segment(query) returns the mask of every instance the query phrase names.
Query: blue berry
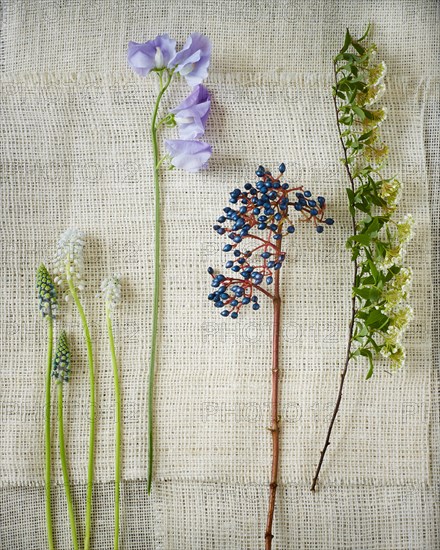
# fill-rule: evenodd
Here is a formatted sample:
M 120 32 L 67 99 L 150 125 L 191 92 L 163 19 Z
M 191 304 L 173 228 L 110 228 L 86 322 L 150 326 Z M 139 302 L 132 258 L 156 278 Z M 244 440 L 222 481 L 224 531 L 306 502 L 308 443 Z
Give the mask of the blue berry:
M 231 318 L 236 319 L 238 317 L 238 313 L 236 312 L 232 312 L 231 314 Z
M 311 192 L 309 191 L 305 191 L 304 194 L 304 196 L 308 198 L 311 197 Z
M 255 311 L 259 310 L 260 306 L 258 303 L 254 303 L 252 307 Z
M 334 220 L 331 218 L 327 218 L 325 221 L 326 224 L 328 225 L 332 225 L 334 224 Z
M 268 285 L 272 284 L 273 280 L 273 278 L 274 277 L 271 276 L 267 277 L 266 282 Z
M 222 316 L 225 317 L 229 316 L 229 311 L 227 310 L 223 310 L 221 313 Z
M 322 233 L 324 230 L 325 229 L 321 226 L 317 226 L 316 230 L 318 233 Z
M 288 226 L 287 228 L 287 232 L 291 234 L 294 233 L 295 229 L 295 227 L 293 226 Z
M 316 208 L 312 208 L 310 211 L 310 213 L 312 216 L 316 216 L 318 214 L 318 210 Z
M 281 163 L 279 167 L 279 171 L 280 173 L 284 173 L 286 169 L 286 167 L 284 163 Z
M 208 267 L 208 270 L 207 270 L 210 275 L 211 275 L 215 272 L 214 271 L 212 267 Z
M 232 245 L 230 244 L 226 244 L 225 246 L 224 244 L 223 250 L 224 252 L 228 252 L 232 249 Z

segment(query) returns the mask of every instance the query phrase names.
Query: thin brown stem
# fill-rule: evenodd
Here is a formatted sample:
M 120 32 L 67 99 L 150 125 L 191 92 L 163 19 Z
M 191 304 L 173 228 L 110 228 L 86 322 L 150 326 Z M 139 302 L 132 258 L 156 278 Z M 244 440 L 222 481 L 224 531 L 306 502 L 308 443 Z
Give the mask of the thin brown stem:
M 351 314 L 349 326 L 348 339 L 346 351 L 346 355 L 343 369 L 340 375 L 340 381 L 338 394 L 335 406 L 327 433 L 323 449 L 320 455 L 320 459 L 313 478 L 311 487 L 311 491 L 315 491 L 316 486 L 321 469 L 327 449 L 330 444 L 330 439 L 335 421 L 338 414 L 343 393 L 343 389 L 346 376 L 351 357 L 351 351 L 353 334 L 356 311 L 356 299 L 353 294 L 351 301 Z M 355 192 L 355 185 L 353 176 L 351 172 L 348 160 L 347 149 L 345 145 L 339 120 L 339 114 L 336 96 L 335 93 L 333 97 L 336 116 L 337 126 L 340 140 L 344 154 L 344 162 L 352 191 Z M 356 286 L 358 271 L 358 264 L 356 258 L 353 263 L 354 264 L 353 275 L 353 280 L 352 287 Z M 352 221 L 353 235 L 356 235 L 356 220 L 354 215 L 352 215 Z M 334 64 L 335 85 L 338 85 L 336 68 L 336 64 Z
M 279 430 L 278 397 L 279 375 L 279 348 L 280 326 L 281 301 L 280 294 L 280 270 L 276 270 L 274 274 L 273 313 L 273 338 L 272 361 L 272 385 L 271 408 L 271 426 L 270 430 L 272 434 L 272 463 L 270 487 L 269 503 L 265 536 L 265 546 L 266 550 L 271 550 L 273 540 L 272 528 L 275 506 L 275 501 L 277 485 L 279 450 Z M 277 243 L 277 249 L 281 252 L 281 239 Z

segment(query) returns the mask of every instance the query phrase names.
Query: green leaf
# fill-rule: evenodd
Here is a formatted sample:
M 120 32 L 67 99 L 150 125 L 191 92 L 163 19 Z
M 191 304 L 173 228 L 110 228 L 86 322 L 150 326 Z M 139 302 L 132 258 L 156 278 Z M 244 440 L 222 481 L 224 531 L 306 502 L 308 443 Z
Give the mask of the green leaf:
M 380 290 L 373 286 L 372 287 L 368 287 L 356 288 L 353 289 L 354 293 L 364 299 L 372 302 L 376 302 L 380 296 L 381 294 Z
M 374 120 L 374 116 L 371 111 L 367 110 L 369 109 L 364 109 L 363 111 L 366 118 L 370 120 Z
M 361 108 L 356 105 L 352 105 L 352 109 L 355 114 L 359 117 L 361 121 L 365 120 L 366 116 L 364 112 Z
M 380 218 L 378 217 L 374 217 L 367 227 L 364 229 L 364 233 L 369 235 L 372 236 L 378 232 L 382 226 L 383 224 Z
M 366 326 L 372 328 L 381 329 L 389 320 L 388 316 L 385 315 L 376 309 L 372 309 L 369 313 L 365 321 Z
M 361 55 L 363 55 L 365 52 L 365 48 L 364 48 L 357 42 L 355 40 L 352 44 L 356 51 Z
M 355 195 L 352 189 L 350 188 L 346 188 L 346 191 L 348 196 L 349 202 L 352 206 L 353 203 L 354 205 Z
M 346 125 L 351 125 L 353 121 L 353 117 L 348 115 L 341 117 L 339 120 L 340 123 Z
M 346 32 L 344 44 L 341 50 L 340 49 L 340 54 L 342 54 L 346 52 L 352 42 L 352 38 L 350 34 L 349 30 L 347 27 Z
M 372 135 L 373 131 L 372 130 L 363 134 L 359 137 L 359 140 L 362 141 L 367 139 Z
M 371 27 L 371 22 L 369 22 L 367 28 L 365 32 L 362 36 L 362 37 L 358 39 L 358 42 L 362 42 L 368 35 Z
M 369 370 L 366 376 L 366 380 L 370 379 L 373 374 L 374 370 L 374 366 L 372 358 L 370 359 L 369 357 L 369 362 L 370 366 Z
M 356 242 L 365 246 L 369 245 L 371 241 L 371 237 L 369 235 L 357 234 L 359 235 L 354 235 L 348 238 L 347 241 L 354 242 Z

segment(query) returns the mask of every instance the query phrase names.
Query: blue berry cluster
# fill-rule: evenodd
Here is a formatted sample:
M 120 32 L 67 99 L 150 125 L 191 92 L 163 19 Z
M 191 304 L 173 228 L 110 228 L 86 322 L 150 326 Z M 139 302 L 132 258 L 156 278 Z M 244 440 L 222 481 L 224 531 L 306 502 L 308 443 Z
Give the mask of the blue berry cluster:
M 221 315 L 236 318 L 242 306 L 251 303 L 254 310 L 258 310 L 260 306 L 254 290 L 264 291 L 260 285 L 264 282 L 270 286 L 274 281 L 274 273 L 282 267 L 286 254 L 280 250 L 282 238 L 295 233 L 295 226 L 290 217 L 290 210 L 301 215 L 302 221 L 312 223 L 318 233 L 322 233 L 325 225 L 333 225 L 334 219 L 323 217 L 326 206 L 325 198 L 319 195 L 315 200 L 310 192 L 302 187 L 292 188 L 286 183 L 281 183 L 280 178 L 285 171 L 285 165 L 281 164 L 279 168 L 280 175 L 276 178 L 262 166 L 258 167 L 256 174 L 259 179 L 255 184 L 246 183 L 243 190 L 236 188 L 230 194 L 229 203 L 234 206 L 226 206 L 213 228 L 220 235 L 227 235 L 231 242 L 223 246 L 223 252 L 232 252 L 233 258 L 227 261 L 225 267 L 242 278 L 227 277 L 222 274 L 215 275 L 212 268 L 207 269 L 213 279 L 212 285 L 216 290 L 208 295 L 208 299 L 214 302 L 215 307 L 222 308 Z

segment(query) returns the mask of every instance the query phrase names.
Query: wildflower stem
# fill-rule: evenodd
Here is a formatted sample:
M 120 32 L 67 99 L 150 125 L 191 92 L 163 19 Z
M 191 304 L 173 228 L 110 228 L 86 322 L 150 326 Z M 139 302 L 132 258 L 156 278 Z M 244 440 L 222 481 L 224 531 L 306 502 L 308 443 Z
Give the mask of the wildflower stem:
M 45 425 L 45 498 L 46 520 L 46 525 L 49 550 L 54 550 L 53 532 L 51 510 L 51 377 L 52 367 L 53 345 L 53 319 L 51 315 L 47 316 L 48 326 L 48 342 L 47 363 L 46 382 Z
M 62 469 L 64 486 L 65 490 L 72 539 L 74 550 L 79 550 L 76 526 L 70 487 L 67 464 L 65 448 L 64 431 L 63 408 L 63 383 L 58 383 L 58 416 L 59 438 L 59 443 L 60 457 Z
M 121 405 L 120 390 L 118 372 L 118 367 L 116 355 L 110 310 L 108 306 L 106 308 L 106 314 L 107 326 L 112 362 L 114 380 L 116 428 L 115 436 L 115 502 L 114 519 L 115 523 L 114 530 L 114 550 L 118 550 L 119 546 L 120 505 L 120 472 L 121 450 Z
M 279 449 L 279 425 L 278 402 L 279 368 L 279 348 L 280 326 L 281 301 L 280 294 L 280 270 L 276 270 L 274 274 L 273 314 L 273 332 L 272 355 L 272 385 L 271 408 L 271 426 L 270 430 L 272 434 L 272 463 L 268 512 L 265 536 L 265 546 L 266 550 L 270 550 L 272 546 L 272 541 L 273 537 L 272 530 L 277 484 L 278 469 Z M 276 249 L 281 252 L 281 238 L 277 243 Z
M 337 399 L 325 440 L 324 446 L 321 452 L 319 461 L 312 481 L 311 490 L 314 493 L 327 449 L 330 444 L 330 439 L 335 421 L 337 416 L 342 398 L 344 384 L 351 357 L 351 351 L 353 339 L 354 323 L 356 315 L 356 298 L 354 293 L 351 300 L 351 314 L 350 318 L 346 354 L 343 370 L 341 371 L 339 389 Z M 347 149 L 343 140 L 341 126 L 339 120 L 338 109 L 336 95 L 333 96 L 338 131 L 340 140 L 344 155 L 344 163 L 348 177 L 350 181 L 351 188 L 354 193 L 355 190 L 355 184 L 348 160 Z M 353 262 L 353 277 L 352 288 L 355 288 L 358 275 L 358 263 L 356 258 Z M 355 215 L 351 214 L 353 235 L 357 235 L 356 220 Z M 334 63 L 335 86 L 338 86 L 336 63 Z
M 70 275 L 70 266 L 67 266 L 67 277 L 69 289 L 80 316 L 86 341 L 89 369 L 90 397 L 90 414 L 89 445 L 88 473 L 87 482 L 86 507 L 85 534 L 84 550 L 90 550 L 91 522 L 92 503 L 94 464 L 95 428 L 95 401 L 94 366 L 92 346 L 90 333 L 84 311 L 76 290 Z
M 157 341 L 158 321 L 160 286 L 160 196 L 159 173 L 159 150 L 157 138 L 157 131 L 158 127 L 157 122 L 158 111 L 162 97 L 172 80 L 172 72 L 168 72 L 168 78 L 164 85 L 161 71 L 159 74 L 160 90 L 154 107 L 150 130 L 152 143 L 153 153 L 154 190 L 155 210 L 154 237 L 154 280 L 152 313 L 151 346 L 149 368 L 148 407 L 148 479 L 147 483 L 148 493 L 151 491 L 153 458 L 153 397 Z

